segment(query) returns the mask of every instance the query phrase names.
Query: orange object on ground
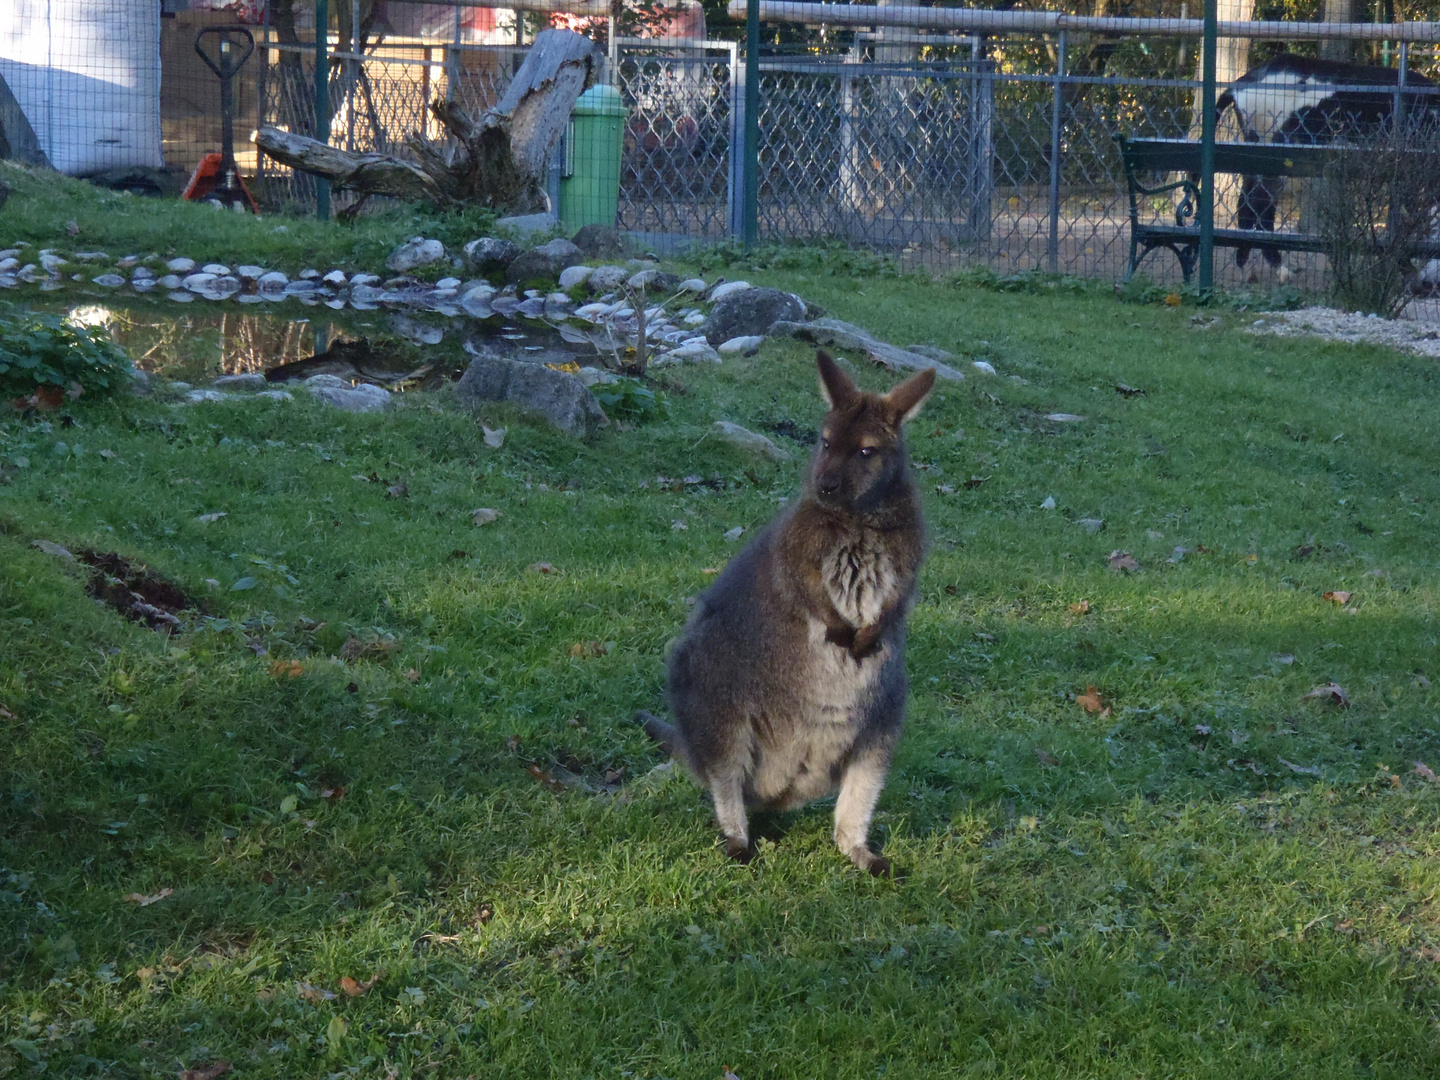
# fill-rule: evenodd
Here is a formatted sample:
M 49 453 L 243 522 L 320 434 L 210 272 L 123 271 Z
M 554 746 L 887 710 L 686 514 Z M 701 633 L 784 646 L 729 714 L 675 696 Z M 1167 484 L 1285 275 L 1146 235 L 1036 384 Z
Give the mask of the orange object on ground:
M 184 200 L 195 201 L 204 201 L 214 190 L 221 177 L 223 154 L 216 152 L 212 152 L 204 155 L 193 172 L 181 196 Z M 235 176 L 235 181 L 251 212 L 259 214 L 258 207 L 238 171 Z

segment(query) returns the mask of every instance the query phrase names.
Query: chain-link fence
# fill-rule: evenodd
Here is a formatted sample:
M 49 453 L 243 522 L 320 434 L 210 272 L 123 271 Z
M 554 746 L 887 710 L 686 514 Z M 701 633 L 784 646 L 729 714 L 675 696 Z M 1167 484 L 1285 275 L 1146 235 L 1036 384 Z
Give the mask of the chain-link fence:
M 1071 37 L 1033 33 L 993 37 L 889 32 L 828 34 L 824 44 L 766 48 L 759 57 L 758 232 L 761 241 L 835 240 L 940 271 L 979 263 L 999 270 L 1036 268 L 1118 280 L 1128 269 L 1131 203 L 1116 137 L 1198 138 L 1195 44 L 1182 39 Z M 359 20 L 360 3 L 332 0 L 331 10 L 352 11 L 349 20 L 333 18 L 326 38 L 328 111 L 317 116 L 315 17 L 310 0 L 291 0 L 281 25 L 276 4 L 248 5 L 257 49 L 233 85 L 237 162 L 265 210 L 313 213 L 318 190 L 313 178 L 257 156 L 246 135 L 262 123 L 326 139 L 338 148 L 405 155 L 409 138 L 445 135 L 427 106 L 437 99 L 454 99 L 476 114 L 497 102 L 527 54 L 511 15 L 440 4 L 365 4 L 382 22 Z M 618 89 L 626 110 L 617 225 L 656 249 L 739 238 L 744 220 L 745 70 L 737 45 L 728 41 L 619 38 L 605 43 L 601 78 Z M 90 83 L 56 83 L 56 72 L 0 54 L 0 74 L 27 97 L 42 149 L 77 174 L 151 162 L 183 174 L 219 146 L 219 81 L 194 53 L 195 36 L 204 28 L 237 18 L 236 11 L 185 10 L 184 0 L 165 0 L 174 17 L 125 22 L 140 42 L 128 61 L 136 90 L 102 108 L 82 100 L 66 113 L 101 113 L 100 120 L 68 123 L 45 95 L 90 92 Z M 1315 206 L 1314 183 L 1293 180 L 1278 191 L 1277 230 L 1303 230 Z M 1386 44 L 1381 62 L 1407 64 L 1411 79 L 1436 74 L 1435 48 L 1410 45 L 1405 53 Z M 100 32 L 76 0 L 70 53 L 97 52 Z M 1217 227 L 1235 225 L 1238 177 L 1222 177 L 1217 185 Z M 1285 269 L 1304 285 L 1323 286 L 1323 257 L 1290 255 Z M 1178 260 L 1161 251 L 1145 261 L 1145 272 L 1164 281 L 1179 278 Z M 1174 215 L 1170 200 L 1142 199 L 1140 212 L 1156 222 Z M 1242 272 L 1222 253 L 1216 260 L 1220 280 L 1234 282 Z M 150 4 L 110 5 L 130 12 Z M 1232 126 L 1220 138 L 1242 138 Z

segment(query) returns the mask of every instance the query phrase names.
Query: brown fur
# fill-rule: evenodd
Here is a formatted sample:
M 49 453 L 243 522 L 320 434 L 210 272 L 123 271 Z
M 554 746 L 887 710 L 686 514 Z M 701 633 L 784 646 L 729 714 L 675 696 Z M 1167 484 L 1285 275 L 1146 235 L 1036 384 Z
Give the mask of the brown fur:
M 709 787 L 731 855 L 748 860 L 751 848 L 746 808 L 786 809 L 839 790 L 834 838 L 856 864 L 877 874 L 890 872 L 890 864 L 866 846 L 870 819 L 903 724 L 907 686 L 903 657 L 907 617 L 924 551 L 924 525 L 900 430 L 933 387 L 934 371 L 921 372 L 882 396 L 859 391 L 826 353 L 816 353 L 823 395 L 830 405 L 803 492 L 743 549 L 702 596 L 669 662 L 668 690 L 674 725 L 642 713 L 647 731 Z

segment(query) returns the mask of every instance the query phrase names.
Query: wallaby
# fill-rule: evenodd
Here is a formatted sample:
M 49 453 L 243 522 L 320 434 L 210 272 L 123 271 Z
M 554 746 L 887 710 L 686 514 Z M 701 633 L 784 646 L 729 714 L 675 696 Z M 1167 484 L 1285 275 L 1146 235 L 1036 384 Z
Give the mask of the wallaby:
M 901 729 L 907 690 L 904 656 L 907 617 L 924 551 L 924 524 L 902 437 L 902 423 L 916 415 L 934 383 L 934 369 L 914 375 L 883 396 L 860 391 L 827 353 L 817 352 L 821 391 L 829 406 L 802 495 L 770 522 L 701 595 L 668 664 L 668 695 L 674 726 L 644 712 L 639 717 L 651 737 L 684 762 L 710 793 L 731 856 L 748 862 L 753 853 L 746 808 L 783 811 L 839 790 L 833 839 L 858 866 L 880 876 L 891 873 L 891 863 L 866 845 L 869 827 Z

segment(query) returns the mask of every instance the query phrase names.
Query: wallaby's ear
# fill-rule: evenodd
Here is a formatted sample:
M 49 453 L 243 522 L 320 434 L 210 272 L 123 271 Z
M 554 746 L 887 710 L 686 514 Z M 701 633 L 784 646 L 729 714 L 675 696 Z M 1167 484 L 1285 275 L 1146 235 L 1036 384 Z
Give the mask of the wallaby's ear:
M 933 388 L 936 376 L 935 369 L 931 368 L 920 372 L 893 388 L 882 399 L 887 408 L 902 422 L 910 420 L 919 413 L 921 407 Z
M 820 392 L 831 409 L 841 409 L 855 398 L 858 392 L 854 384 L 839 366 L 831 355 L 822 350 L 817 350 L 816 359 L 819 372 Z

